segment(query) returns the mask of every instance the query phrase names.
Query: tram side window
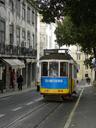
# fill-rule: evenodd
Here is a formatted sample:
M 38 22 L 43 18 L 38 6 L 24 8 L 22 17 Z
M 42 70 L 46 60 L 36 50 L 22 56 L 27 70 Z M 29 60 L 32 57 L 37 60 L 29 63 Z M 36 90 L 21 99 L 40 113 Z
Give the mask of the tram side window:
M 44 76 L 48 76 L 48 63 L 47 62 L 43 62 L 41 65 L 41 75 Z
M 58 62 L 50 62 L 49 65 L 49 76 L 55 76 L 53 77 L 58 76 Z
M 74 68 L 74 78 L 77 78 L 77 69 L 75 65 Z
M 69 64 L 69 77 L 73 78 L 72 77 L 72 64 Z
M 60 65 L 60 76 L 68 76 L 68 63 L 65 62 L 61 62 Z

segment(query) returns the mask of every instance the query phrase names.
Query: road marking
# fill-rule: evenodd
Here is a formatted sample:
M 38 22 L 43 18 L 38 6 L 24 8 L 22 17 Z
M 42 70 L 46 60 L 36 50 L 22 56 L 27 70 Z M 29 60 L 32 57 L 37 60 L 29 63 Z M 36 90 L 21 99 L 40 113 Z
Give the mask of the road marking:
M 84 88 L 82 88 L 81 92 L 78 99 L 76 103 L 69 116 L 69 117 L 66 122 L 64 128 L 69 128 L 70 125 L 75 112 L 76 108 L 77 108 L 79 103 L 84 90 Z
M 6 115 L 4 114 L 0 114 L 0 118 L 4 117 Z
M 12 109 L 12 111 L 16 111 L 22 109 L 22 107 L 19 107 Z
M 41 98 L 36 99 L 33 101 L 27 103 L 26 105 L 30 105 L 34 103 L 43 99 L 43 97 L 39 97 Z
M 31 102 L 29 102 L 25 105 L 30 105 L 34 103 L 32 100 Z
M 43 99 L 43 97 L 41 97 L 39 98 L 34 100 L 35 102 L 39 101 Z

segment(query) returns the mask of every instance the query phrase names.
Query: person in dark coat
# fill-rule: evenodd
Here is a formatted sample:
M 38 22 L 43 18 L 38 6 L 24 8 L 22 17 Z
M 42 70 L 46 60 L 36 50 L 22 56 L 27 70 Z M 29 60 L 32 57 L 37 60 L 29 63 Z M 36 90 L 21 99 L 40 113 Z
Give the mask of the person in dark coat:
M 1 93 L 3 93 L 3 89 L 7 88 L 6 87 L 6 70 L 4 68 L 2 75 L 2 80 L 0 80 L 0 87 Z
M 18 85 L 18 89 L 21 90 L 22 90 L 23 78 L 21 74 L 19 77 L 18 75 L 17 81 Z

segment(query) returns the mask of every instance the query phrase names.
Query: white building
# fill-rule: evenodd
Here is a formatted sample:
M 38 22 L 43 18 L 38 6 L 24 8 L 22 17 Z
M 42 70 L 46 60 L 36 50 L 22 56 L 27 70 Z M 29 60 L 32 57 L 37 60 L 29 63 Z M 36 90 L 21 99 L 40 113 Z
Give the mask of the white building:
M 38 15 L 38 35 L 39 33 L 38 38 L 39 45 L 38 43 L 39 46 L 38 47 L 39 52 L 38 50 L 38 60 L 43 54 L 43 50 L 46 49 L 52 49 L 56 48 L 56 41 L 55 43 L 56 37 L 54 33 L 56 26 L 56 25 L 52 23 L 50 24 L 48 24 L 41 22 L 41 17 L 42 19 L 41 15 Z
M 1 83 L 3 82 L 5 87 L 8 89 L 12 86 L 11 83 L 11 74 L 14 68 L 15 72 L 15 82 L 16 84 L 16 79 L 17 73 L 22 74 L 24 78 L 24 82 L 23 83 L 26 87 L 31 86 L 32 81 L 36 80 L 35 79 L 35 70 L 36 66 L 35 61 L 36 61 L 37 45 L 37 12 L 34 6 L 34 5 L 31 4 L 26 1 L 28 0 L 0 0 L 0 66 L 1 64 L 0 69 L 0 81 Z M 3 74 L 3 69 L 5 69 L 5 73 L 6 81 L 5 83 L 3 80 L 2 72 Z M 0 84 L 1 87 L 2 85 L 2 84 Z M 14 62 L 13 60 L 14 58 Z

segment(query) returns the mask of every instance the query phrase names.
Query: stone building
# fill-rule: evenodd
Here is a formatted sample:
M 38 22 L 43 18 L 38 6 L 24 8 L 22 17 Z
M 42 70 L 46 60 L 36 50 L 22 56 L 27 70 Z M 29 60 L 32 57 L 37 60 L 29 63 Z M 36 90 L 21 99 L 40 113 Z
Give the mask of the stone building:
M 44 49 L 55 49 L 56 48 L 56 44 L 55 39 L 56 41 L 56 36 L 54 32 L 55 32 L 56 26 L 56 24 L 54 23 L 52 23 L 49 24 L 42 22 L 41 18 L 42 20 L 42 15 L 38 14 L 38 58 L 36 59 L 38 59 L 42 56 L 44 55 Z
M 24 87 L 30 87 L 35 80 L 36 61 L 37 53 L 37 10 L 36 10 L 34 5 L 33 5 L 26 0 L 0 0 L 0 86 L 4 85 L 6 89 L 10 89 L 12 87 L 11 82 L 11 78 L 13 74 L 14 78 L 14 82 L 16 86 L 17 84 L 16 79 L 19 74 L 23 74 L 22 75 L 24 79 L 23 83 Z M 4 76 L 4 80 L 3 78 Z
M 90 77 L 92 82 L 94 81 L 94 70 L 90 69 L 90 67 L 85 65 L 84 62 L 88 57 L 89 56 L 80 51 L 80 46 L 70 46 L 70 49 L 69 47 L 71 54 L 78 64 L 78 80 L 86 79 L 86 77 Z

